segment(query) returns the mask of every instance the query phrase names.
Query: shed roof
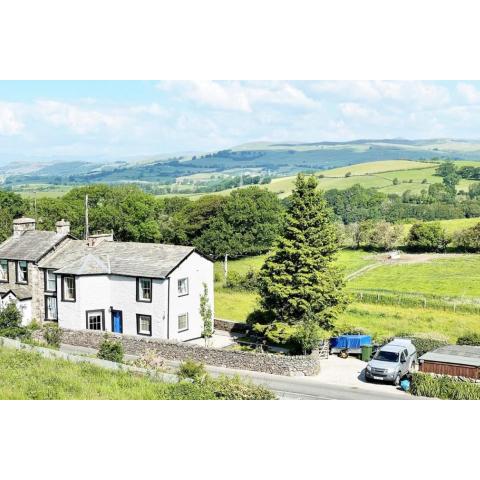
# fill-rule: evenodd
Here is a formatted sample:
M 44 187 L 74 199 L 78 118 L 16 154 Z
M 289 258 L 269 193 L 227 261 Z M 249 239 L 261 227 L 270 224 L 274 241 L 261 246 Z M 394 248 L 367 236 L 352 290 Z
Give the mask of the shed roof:
M 156 278 L 164 278 L 181 262 L 194 251 L 194 247 L 149 243 L 104 241 L 93 247 L 87 245 L 85 241 L 79 240 L 70 240 L 63 245 L 54 253 L 40 262 L 39 267 L 56 269 L 58 274 L 88 275 L 103 274 L 113 274 L 133 276 L 142 276 Z
M 0 287 L 0 295 L 3 299 L 9 292 L 12 292 L 18 300 L 23 300 L 32 298 L 31 286 L 23 285 L 2 284 Z
M 454 345 L 441 346 L 434 351 L 428 352 L 420 357 L 420 360 L 451 364 L 466 365 L 480 367 L 480 346 Z
M 0 245 L 0 259 L 37 261 L 67 236 L 66 234 L 60 234 L 50 231 L 44 231 L 33 230 L 25 231 L 21 236 L 11 236 Z

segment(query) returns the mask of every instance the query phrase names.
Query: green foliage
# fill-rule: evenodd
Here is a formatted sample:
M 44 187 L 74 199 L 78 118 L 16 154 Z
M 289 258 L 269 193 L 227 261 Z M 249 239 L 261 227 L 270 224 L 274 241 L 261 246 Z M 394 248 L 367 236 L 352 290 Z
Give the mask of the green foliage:
M 233 257 L 241 255 L 256 255 L 268 251 L 281 228 L 283 217 L 283 209 L 281 203 L 275 194 L 258 187 L 249 187 L 233 191 L 219 210 L 217 216 L 211 220 L 210 224 L 199 237 L 193 242 L 200 250 L 217 258 L 227 254 Z
M 27 339 L 31 337 L 31 330 L 22 326 L 22 314 L 15 302 L 10 302 L 0 310 L 0 335 L 9 338 L 14 338 Z
M 187 360 L 182 362 L 177 373 L 180 379 L 189 379 L 197 383 L 201 383 L 205 381 L 208 375 L 205 368 L 205 364 L 191 360 Z
M 293 324 L 301 321 L 310 309 L 324 328 L 331 328 L 335 319 L 345 306 L 346 298 L 343 292 L 343 280 L 339 271 L 333 264 L 338 248 L 337 228 L 332 214 L 322 194 L 316 190 L 317 184 L 316 178 L 298 175 L 294 191 L 290 199 L 284 231 L 277 241 L 273 252 L 267 259 L 261 270 L 261 282 L 260 286 L 261 304 L 264 309 L 274 313 L 276 320 Z
M 445 231 L 439 222 L 433 222 L 429 223 L 421 222 L 419 223 L 415 223 L 411 228 L 407 240 L 407 248 L 412 251 L 417 252 L 440 252 L 445 251 L 448 241 L 446 237 Z
M 203 282 L 203 292 L 200 296 L 200 307 L 199 311 L 202 321 L 202 335 L 205 339 L 206 346 L 208 343 L 208 339 L 212 337 L 214 329 L 213 320 L 213 314 L 209 297 L 207 284 Z
M 454 236 L 454 245 L 460 250 L 466 252 L 480 252 L 480 222 L 473 226 L 473 227 L 458 231 Z
M 292 340 L 299 346 L 304 355 L 306 355 L 319 346 L 320 342 L 328 337 L 327 333 L 319 327 L 318 321 L 312 313 L 308 313 L 303 321 L 297 325 L 296 331 L 294 332 Z
M 403 333 L 396 334 L 395 337 L 402 337 L 411 339 L 417 351 L 418 357 L 419 357 L 428 352 L 449 344 L 448 337 L 442 334 L 438 333 L 422 333 L 410 334 L 401 332 Z
M 480 333 L 476 332 L 470 332 L 466 334 L 461 336 L 457 339 L 457 345 L 465 345 L 476 346 L 480 346 Z
M 272 323 L 275 319 L 274 315 L 271 311 L 267 311 L 258 309 L 256 309 L 249 313 L 246 319 L 247 324 L 252 326 L 257 324 L 262 325 L 268 325 Z
M 44 326 L 43 332 L 43 336 L 48 345 L 55 348 L 59 348 L 60 346 L 62 336 L 62 332 L 56 323 L 50 323 Z
M 261 279 L 259 274 L 259 272 L 251 268 L 244 274 L 234 271 L 228 271 L 227 277 L 225 285 L 227 288 L 240 290 L 253 291 L 258 291 L 260 284 Z
M 211 389 L 217 399 L 228 400 L 273 400 L 277 398 L 271 391 L 262 386 L 256 385 L 251 382 L 243 381 L 239 376 L 231 377 L 223 376 L 223 375 L 218 378 L 207 382 L 207 387 Z
M 107 360 L 114 362 L 122 363 L 123 359 L 124 351 L 123 346 L 120 341 L 111 338 L 106 334 L 100 345 L 97 355 L 97 357 L 102 359 Z
M 262 334 L 269 343 L 280 345 L 286 345 L 292 341 L 296 333 L 297 327 L 285 323 L 279 322 L 275 322 L 268 325 L 256 324 L 253 326 L 253 330 L 258 333 Z
M 419 396 L 432 397 L 443 399 L 458 400 L 480 400 L 480 384 L 472 382 L 459 380 L 453 377 L 432 375 L 427 373 L 415 372 L 412 376 L 410 391 L 413 395 Z

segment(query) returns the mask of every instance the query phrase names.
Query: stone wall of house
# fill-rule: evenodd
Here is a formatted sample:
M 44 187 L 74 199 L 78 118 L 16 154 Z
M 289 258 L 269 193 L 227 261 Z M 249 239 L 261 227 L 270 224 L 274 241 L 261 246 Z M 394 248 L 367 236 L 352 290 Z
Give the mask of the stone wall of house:
M 242 333 L 246 332 L 249 328 L 247 324 L 222 319 L 214 318 L 214 328 L 217 330 L 221 330 L 229 332 L 235 332 Z
M 215 366 L 263 372 L 272 374 L 292 376 L 308 376 L 317 374 L 320 370 L 320 357 L 316 354 L 305 356 L 293 356 L 255 353 L 208 348 L 198 345 L 166 340 L 153 339 L 119 334 L 108 334 L 123 343 L 125 354 L 140 355 L 151 349 L 164 359 L 182 361 L 188 359 Z M 98 348 L 104 336 L 104 332 L 100 332 L 84 330 L 69 330 L 63 329 L 62 343 L 93 348 Z M 34 336 L 38 339 L 42 338 L 41 330 L 35 332 Z
M 34 319 L 41 323 L 45 318 L 45 311 L 44 288 L 44 280 L 43 271 L 38 268 L 38 266 L 33 263 L 29 262 L 29 267 L 28 271 L 29 279 L 29 284 L 31 284 L 32 290 L 32 319 Z

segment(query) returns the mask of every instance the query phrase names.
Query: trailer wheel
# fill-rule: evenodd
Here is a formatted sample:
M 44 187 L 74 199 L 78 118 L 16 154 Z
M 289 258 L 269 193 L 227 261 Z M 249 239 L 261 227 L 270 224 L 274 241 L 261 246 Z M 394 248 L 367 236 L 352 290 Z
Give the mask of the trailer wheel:
M 349 355 L 348 356 L 348 351 L 346 350 L 342 350 L 339 354 L 340 358 L 347 359 Z

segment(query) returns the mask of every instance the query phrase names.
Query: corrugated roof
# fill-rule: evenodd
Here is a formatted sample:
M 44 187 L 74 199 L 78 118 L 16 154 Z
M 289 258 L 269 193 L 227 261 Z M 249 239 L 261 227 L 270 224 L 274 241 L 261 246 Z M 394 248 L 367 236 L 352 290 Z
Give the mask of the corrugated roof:
M 440 347 L 433 351 L 428 352 L 420 357 L 420 360 L 423 360 L 435 362 L 475 366 L 480 367 L 480 346 L 452 345 L 449 345 Z
M 0 246 L 0 259 L 37 261 L 39 259 L 66 237 L 67 235 L 49 231 L 39 231 L 34 230 L 25 232 L 19 236 L 13 236 L 4 241 Z
M 70 240 L 63 245 L 54 253 L 42 260 L 38 265 L 42 268 L 58 269 L 56 273 L 81 275 L 109 273 L 113 274 L 133 276 L 141 276 L 157 278 L 164 278 L 185 258 L 193 251 L 195 247 L 148 243 L 104 241 L 93 247 L 89 247 L 84 240 Z

